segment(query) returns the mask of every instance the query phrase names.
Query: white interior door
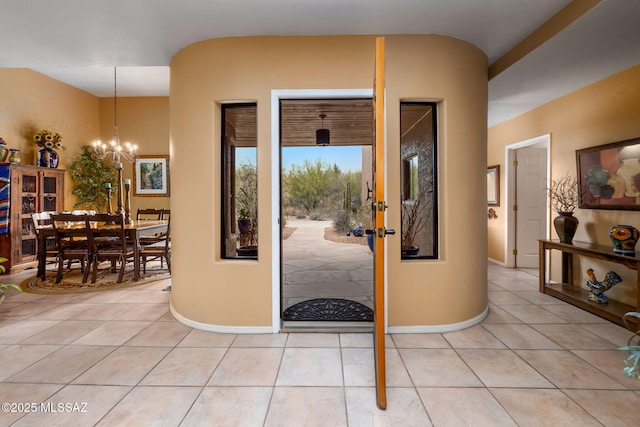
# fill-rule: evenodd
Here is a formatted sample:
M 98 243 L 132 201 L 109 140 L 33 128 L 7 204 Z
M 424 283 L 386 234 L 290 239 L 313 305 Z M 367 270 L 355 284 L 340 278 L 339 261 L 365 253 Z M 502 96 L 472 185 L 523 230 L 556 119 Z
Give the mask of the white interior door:
M 525 148 L 516 149 L 516 203 L 517 207 L 516 214 L 516 267 L 527 268 L 538 268 L 538 240 L 546 238 L 546 220 L 547 214 L 546 210 L 547 166 L 547 148 Z

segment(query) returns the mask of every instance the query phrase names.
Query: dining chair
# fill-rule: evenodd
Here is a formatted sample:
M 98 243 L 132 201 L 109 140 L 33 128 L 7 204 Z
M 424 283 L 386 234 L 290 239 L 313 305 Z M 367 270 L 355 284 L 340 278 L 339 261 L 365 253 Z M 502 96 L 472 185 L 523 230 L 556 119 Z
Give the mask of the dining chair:
M 115 272 L 116 266 L 119 262 L 119 272 L 117 283 L 121 283 L 123 279 L 127 261 L 134 260 L 134 249 L 133 244 L 126 239 L 124 224 L 124 217 L 118 214 L 114 215 L 104 214 L 87 215 L 87 220 L 91 227 L 89 228 L 90 244 L 92 248 L 93 260 L 93 269 L 91 283 L 96 283 L 99 265 L 103 261 L 111 261 L 110 270 Z
M 163 213 L 163 209 L 158 209 L 148 208 L 146 209 L 138 209 L 136 213 L 136 220 L 161 220 Z M 157 235 L 141 236 L 138 242 L 141 247 L 160 242 L 162 242 L 164 239 Z
M 50 216 L 53 226 L 57 251 L 58 268 L 56 278 L 56 283 L 60 282 L 64 274 L 64 261 L 68 261 L 67 270 L 71 270 L 71 261 L 79 261 L 83 275 L 82 283 L 86 283 L 91 266 L 91 254 L 89 225 L 86 215 L 60 214 L 54 214 Z
M 143 274 L 146 273 L 146 265 L 148 261 L 159 259 L 161 264 L 160 267 L 163 268 L 163 260 L 166 261 L 169 273 L 171 273 L 171 249 L 170 226 L 171 221 L 169 216 L 167 226 L 167 230 L 159 236 L 163 239 L 155 243 L 143 246 L 139 249 L 139 255 Z
M 163 220 L 168 220 L 170 216 L 170 209 L 162 209 L 161 218 Z
M 158 220 L 162 219 L 162 209 L 157 209 L 149 208 L 147 209 L 137 209 L 136 215 L 136 219 L 139 220 Z
M 58 246 L 56 245 L 55 234 L 43 237 L 42 230 L 52 228 L 52 222 L 51 215 L 59 213 L 55 211 L 46 211 L 42 212 L 37 212 L 32 214 L 31 217 L 33 223 L 33 227 L 36 237 L 37 245 L 44 245 L 45 255 L 45 263 L 49 258 L 49 263 L 57 263 Z

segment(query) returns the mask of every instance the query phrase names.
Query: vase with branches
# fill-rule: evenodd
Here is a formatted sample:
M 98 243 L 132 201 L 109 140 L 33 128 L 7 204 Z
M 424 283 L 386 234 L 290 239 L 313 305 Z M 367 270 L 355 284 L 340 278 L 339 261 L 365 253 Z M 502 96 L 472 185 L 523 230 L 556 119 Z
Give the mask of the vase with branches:
M 402 220 L 401 246 L 402 256 L 413 256 L 417 255 L 420 248 L 414 245 L 418 233 L 423 230 L 427 223 L 427 217 L 425 213 L 425 201 L 426 193 L 421 192 L 416 199 L 408 199 L 402 198 L 401 203 L 401 222 Z
M 566 174 L 559 178 L 552 180 L 550 187 L 546 189 L 552 210 L 558 214 L 553 221 L 556 231 L 561 242 L 571 244 L 579 223 L 578 219 L 573 216 L 574 211 L 578 205 L 578 187 L 576 178 Z

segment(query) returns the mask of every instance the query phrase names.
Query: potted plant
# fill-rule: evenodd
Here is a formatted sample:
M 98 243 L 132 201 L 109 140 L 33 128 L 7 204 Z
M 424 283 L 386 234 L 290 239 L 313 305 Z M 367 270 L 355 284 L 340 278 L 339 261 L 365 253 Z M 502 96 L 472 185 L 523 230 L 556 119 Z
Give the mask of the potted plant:
M 573 216 L 573 213 L 578 204 L 578 188 L 576 178 L 567 174 L 559 178 L 551 181 L 551 185 L 547 190 L 551 205 L 552 210 L 559 214 L 553 219 L 554 226 L 558 235 L 560 242 L 571 244 L 579 223 L 578 219 Z
M 22 292 L 21 288 L 16 285 L 12 284 L 0 284 L 0 303 L 2 303 L 6 297 L 5 293 L 8 289 L 12 289 L 18 292 Z M 0 265 L 0 273 L 4 273 L 6 268 L 2 265 Z M 7 260 L 8 259 L 2 258 L 0 256 L 0 263 L 6 262 Z
M 419 252 L 419 247 L 414 244 L 417 235 L 426 225 L 427 221 L 427 217 L 424 211 L 425 193 L 420 193 L 416 199 L 402 199 L 401 204 L 401 219 L 402 223 L 401 227 L 402 231 L 401 236 L 401 250 L 402 256 L 416 256 Z
M 252 221 L 249 216 L 249 212 L 247 208 L 243 207 L 238 210 L 237 220 L 239 232 L 242 234 L 246 234 L 250 232 Z
M 92 149 L 88 146 L 83 146 L 81 153 L 76 154 L 68 167 L 71 177 L 74 182 L 72 193 L 76 198 L 76 202 L 73 207 L 91 208 L 95 207 L 97 211 L 104 212 L 107 205 L 107 201 L 104 184 L 108 182 L 115 191 L 117 184 L 117 179 L 113 168 L 106 165 L 101 161 L 92 157 Z
M 624 374 L 632 378 L 640 378 L 640 331 L 636 331 L 629 339 L 627 345 L 619 348 L 619 350 L 629 351 L 629 355 L 625 360 L 625 367 L 623 370 Z M 626 327 L 629 327 L 628 322 L 628 318 L 633 317 L 640 319 L 640 313 L 636 312 L 628 312 L 622 317 Z M 632 340 L 637 339 L 635 343 Z

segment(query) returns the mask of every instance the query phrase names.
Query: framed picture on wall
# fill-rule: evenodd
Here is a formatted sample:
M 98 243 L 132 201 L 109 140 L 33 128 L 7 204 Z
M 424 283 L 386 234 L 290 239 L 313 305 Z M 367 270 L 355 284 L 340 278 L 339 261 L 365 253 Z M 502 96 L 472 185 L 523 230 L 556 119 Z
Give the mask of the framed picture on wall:
M 628 140 L 582 149 L 576 151 L 577 172 L 580 208 L 593 209 L 640 210 L 640 138 Z
M 139 155 L 135 161 L 133 174 L 134 182 L 134 196 L 163 196 L 165 197 L 170 195 L 169 162 L 169 155 Z
M 487 198 L 488 206 L 500 206 L 500 167 L 501 166 L 497 165 L 487 167 Z

